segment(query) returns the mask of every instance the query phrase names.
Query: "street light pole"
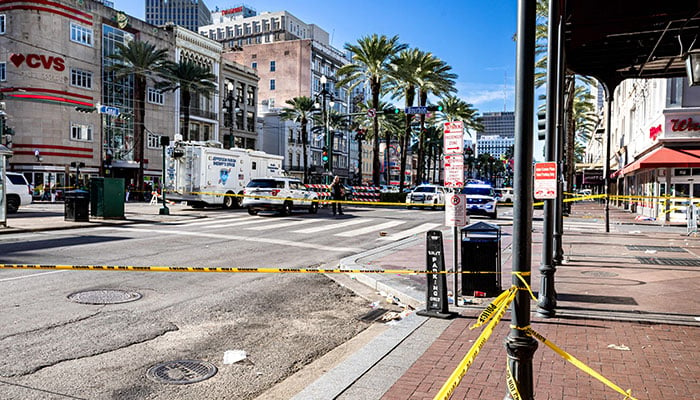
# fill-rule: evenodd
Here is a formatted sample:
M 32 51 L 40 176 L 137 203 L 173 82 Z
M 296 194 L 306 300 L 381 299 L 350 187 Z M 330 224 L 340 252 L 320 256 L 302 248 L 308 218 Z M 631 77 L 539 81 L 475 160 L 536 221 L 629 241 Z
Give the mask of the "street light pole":
M 228 80 L 227 86 L 228 92 L 226 102 L 226 107 L 228 111 L 229 133 L 229 148 L 234 148 L 233 126 L 234 120 L 233 112 L 234 114 L 233 99 L 233 92 L 234 86 L 232 82 Z
M 161 191 L 163 206 L 159 211 L 159 215 L 170 215 L 169 208 L 167 207 L 166 196 L 165 184 L 166 172 L 166 147 L 169 145 L 170 139 L 168 136 L 160 136 L 160 142 L 162 149 L 162 166 L 161 187 Z
M 333 107 L 334 103 L 333 97 L 326 87 L 327 83 L 327 79 L 325 75 L 321 75 L 320 82 L 322 86 L 322 90 L 316 95 L 316 100 L 318 100 L 318 96 L 322 96 L 322 111 L 325 133 L 325 144 L 328 151 L 328 163 L 325 169 L 327 178 L 326 179 L 327 183 L 330 183 L 329 180 L 333 172 L 333 142 L 329 124 L 330 116 L 328 107 Z M 327 96 L 330 100 L 327 107 Z M 316 101 L 316 106 L 318 109 L 318 104 Z

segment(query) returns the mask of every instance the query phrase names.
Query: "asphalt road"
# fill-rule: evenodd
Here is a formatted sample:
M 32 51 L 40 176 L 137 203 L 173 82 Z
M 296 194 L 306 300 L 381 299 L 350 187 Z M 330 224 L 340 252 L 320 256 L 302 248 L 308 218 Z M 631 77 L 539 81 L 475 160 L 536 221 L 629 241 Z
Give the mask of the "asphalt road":
M 8 399 L 251 399 L 366 328 L 368 324 L 356 318 L 370 310 L 368 302 L 321 274 L 248 274 L 0 270 L 0 287 L 3 310 L 0 314 L 0 398 Z M 315 215 L 300 212 L 286 218 L 273 215 L 250 216 L 243 210 L 232 211 L 208 210 L 205 218 L 185 221 L 7 235 L 0 242 L 1 262 L 14 263 L 90 265 L 161 265 L 227 267 L 332 267 L 343 257 L 377 247 L 411 235 L 442 228 L 444 213 L 425 210 L 350 208 L 343 217 L 333 218 L 327 209 Z M 179 360 L 207 361 L 219 369 L 213 377 L 194 384 L 178 385 L 157 382 L 145 376 L 149 368 L 159 363 Z M 83 304 L 72 301 L 69 295 L 95 289 L 111 294 L 140 294 L 136 301 L 114 304 Z M 234 364 L 222 363 L 226 350 L 245 350 L 247 359 Z M 166 375 L 172 378 L 182 373 L 177 370 Z

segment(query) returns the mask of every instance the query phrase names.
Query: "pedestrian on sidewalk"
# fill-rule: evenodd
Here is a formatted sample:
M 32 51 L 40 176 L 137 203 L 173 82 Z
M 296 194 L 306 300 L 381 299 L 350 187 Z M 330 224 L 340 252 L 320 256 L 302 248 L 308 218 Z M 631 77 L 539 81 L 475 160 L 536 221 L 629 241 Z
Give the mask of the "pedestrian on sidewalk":
M 340 176 L 335 176 L 333 181 L 331 185 L 330 185 L 332 201 L 332 210 L 334 217 L 336 214 L 336 206 L 337 208 L 338 214 L 343 215 L 343 211 L 342 210 L 340 201 L 343 200 L 344 193 L 343 192 L 343 186 L 340 181 Z

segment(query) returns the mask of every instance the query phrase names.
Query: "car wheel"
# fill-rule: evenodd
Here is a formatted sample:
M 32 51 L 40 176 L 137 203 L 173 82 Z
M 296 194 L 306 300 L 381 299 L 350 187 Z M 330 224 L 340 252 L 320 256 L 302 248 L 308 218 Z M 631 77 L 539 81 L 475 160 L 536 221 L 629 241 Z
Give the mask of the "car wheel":
M 498 215 L 497 210 L 494 210 L 494 212 L 490 214 L 490 218 L 495 219 L 499 218 L 498 217 Z
M 234 192 L 228 191 L 224 197 L 223 202 L 223 208 L 226 209 L 232 209 L 235 207 L 236 203 L 236 198 L 233 193 Z
M 437 200 L 435 203 L 434 201 L 432 208 L 433 210 L 437 210 L 438 208 L 437 203 L 438 205 Z
M 6 199 L 7 208 L 6 209 L 8 214 L 12 214 L 17 212 L 20 206 L 20 201 L 19 197 L 15 196 L 12 196 L 8 195 Z
M 315 214 L 319 211 L 318 210 L 319 205 L 317 201 L 313 201 L 311 204 L 311 206 L 309 209 L 309 213 L 314 214 Z
M 249 207 L 248 210 L 248 214 L 251 215 L 257 215 L 258 213 L 258 211 L 253 209 Z
M 411 205 L 407 205 L 406 208 L 409 209 L 409 210 L 413 208 Z
M 281 213 L 284 216 L 288 216 L 292 214 L 292 205 L 291 201 L 285 201 L 282 208 Z

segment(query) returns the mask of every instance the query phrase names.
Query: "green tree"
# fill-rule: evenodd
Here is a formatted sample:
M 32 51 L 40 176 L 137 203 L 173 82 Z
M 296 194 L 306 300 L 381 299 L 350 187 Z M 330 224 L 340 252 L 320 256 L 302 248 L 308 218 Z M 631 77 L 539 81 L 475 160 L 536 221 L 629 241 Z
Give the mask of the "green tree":
M 425 53 L 417 49 L 404 49 L 397 56 L 393 58 L 390 67 L 390 71 L 389 91 L 394 99 L 403 97 L 405 103 L 405 107 L 409 107 L 413 106 L 416 95 L 416 87 L 420 79 L 420 62 Z M 407 158 L 409 141 L 413 135 L 411 124 L 413 114 L 404 114 L 404 131 L 401 137 L 400 172 L 399 187 L 402 192 L 405 182 L 405 174 L 407 167 Z
M 166 63 L 166 71 L 163 77 L 167 80 L 155 86 L 162 91 L 174 91 L 180 88 L 180 113 L 183 117 L 183 122 L 180 128 L 180 133 L 185 141 L 190 140 L 189 136 L 190 114 L 190 104 L 193 95 L 198 96 L 208 96 L 217 91 L 215 82 L 217 77 L 206 68 L 189 60 L 182 60 L 177 63 Z
M 436 115 L 436 121 L 441 124 L 447 122 L 462 121 L 466 130 L 471 135 L 470 130 L 476 132 L 483 132 L 484 128 L 477 110 L 473 108 L 473 105 L 468 103 L 454 95 L 449 95 L 439 100 L 437 104 L 442 107 L 442 112 Z
M 317 111 L 314 107 L 314 101 L 310 98 L 305 96 L 301 96 L 285 101 L 290 107 L 283 108 L 281 115 L 282 119 L 286 120 L 290 120 L 300 124 L 301 130 L 303 153 L 303 182 L 308 184 L 308 157 L 307 153 L 308 145 L 308 139 L 307 126 L 309 121 Z
M 338 69 L 337 75 L 340 79 L 336 85 L 340 86 L 349 85 L 350 90 L 363 82 L 369 85 L 372 97 L 372 108 L 378 110 L 383 78 L 389 74 L 389 64 L 392 57 L 407 47 L 404 43 L 400 45 L 398 35 L 388 39 L 385 35 L 373 35 L 360 38 L 357 44 L 346 44 L 344 48 L 352 54 L 352 62 Z M 379 185 L 380 179 L 379 138 L 379 123 L 376 115 L 373 122 L 374 153 L 373 158 L 373 180 L 375 185 Z
M 118 42 L 116 46 L 117 52 L 108 56 L 116 62 L 108 70 L 114 73 L 117 79 L 133 76 L 134 88 L 134 157 L 139 163 L 137 178 L 138 197 L 143 198 L 144 186 L 144 160 L 145 142 L 144 137 L 145 101 L 147 80 L 167 73 L 166 68 L 168 64 L 168 49 L 158 49 L 151 43 L 137 40 L 133 40 L 124 45 Z

